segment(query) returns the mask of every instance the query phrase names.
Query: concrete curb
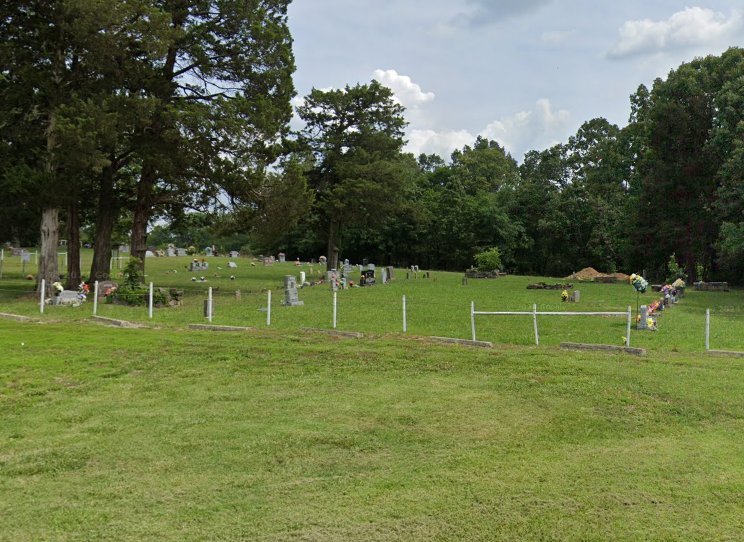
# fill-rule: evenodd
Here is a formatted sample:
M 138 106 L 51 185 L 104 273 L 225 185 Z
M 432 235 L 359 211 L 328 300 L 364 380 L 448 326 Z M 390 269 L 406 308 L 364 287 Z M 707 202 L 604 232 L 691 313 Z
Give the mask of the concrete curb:
M 342 337 L 349 338 L 355 338 L 359 339 L 364 337 L 363 333 L 346 331 L 331 330 L 316 328 L 301 328 L 302 331 L 307 332 L 317 333 L 321 333 L 329 335 Z
M 256 329 L 251 327 L 231 326 L 227 326 L 204 324 L 189 324 L 188 328 L 192 330 L 214 331 L 231 332 L 240 332 L 253 331 Z
M 14 320 L 24 322 L 38 322 L 38 320 L 34 318 L 26 316 L 18 315 L 7 313 L 0 313 L 0 318 Z
M 457 344 L 465 346 L 477 347 L 484 348 L 493 348 L 493 343 L 485 341 L 476 341 L 464 339 L 431 336 L 426 338 L 432 341 L 437 342 L 448 344 Z
M 105 324 L 112 326 L 124 328 L 144 328 L 148 326 L 146 326 L 136 323 L 123 320 L 115 319 L 106 317 L 98 316 L 91 316 L 91 319 L 97 322 Z
M 573 343 L 564 343 L 560 343 L 560 348 L 574 350 L 594 350 L 598 351 L 621 352 L 633 355 L 642 356 L 646 356 L 646 350 L 641 348 L 637 348 L 621 346 L 595 344 Z
M 744 357 L 744 352 L 731 351 L 717 350 L 709 350 L 706 352 L 710 355 L 724 357 L 736 357 L 740 358 Z

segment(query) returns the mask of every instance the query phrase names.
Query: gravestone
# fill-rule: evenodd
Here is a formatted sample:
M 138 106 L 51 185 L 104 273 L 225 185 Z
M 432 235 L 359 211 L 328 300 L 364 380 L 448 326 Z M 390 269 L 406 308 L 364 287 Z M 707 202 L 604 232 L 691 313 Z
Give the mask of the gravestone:
M 387 266 L 387 276 L 388 282 L 392 281 L 394 278 L 394 270 L 393 266 Z
M 349 263 L 348 259 L 344 261 L 343 268 L 343 275 L 347 278 L 351 276 L 352 272 L 352 267 Z
M 640 319 L 637 323 L 637 330 L 648 330 L 648 310 L 646 305 L 640 305 Z
M 207 270 L 208 268 L 208 262 L 204 261 L 193 260 L 190 264 L 189 269 L 191 271 L 196 271 Z
M 238 258 L 239 256 L 239 252 L 234 250 L 229 252 L 229 257 L 232 258 Z
M 169 244 L 167 247 L 166 251 L 165 253 L 167 257 L 174 257 L 176 254 L 175 247 L 173 244 Z
M 55 296 L 53 301 L 55 305 L 66 306 L 79 306 L 82 302 L 77 291 L 67 290 L 63 290 L 59 295 Z
M 176 256 L 182 257 L 183 256 L 187 256 L 188 254 L 187 249 L 183 248 L 177 248 L 179 247 L 175 248 Z
M 304 286 L 304 285 L 306 281 L 306 273 L 303 271 L 302 270 L 299 274 L 300 278 L 300 287 Z
M 388 282 L 387 269 L 388 268 L 382 268 L 381 271 L 381 280 L 383 284 L 386 284 Z
M 286 261 L 286 257 L 285 253 L 279 253 L 278 255 L 278 259 L 279 263 L 285 263 Z
M 326 265 L 327 263 L 327 258 L 324 256 L 320 256 L 319 259 L 319 263 L 322 265 Z
M 118 288 L 118 284 L 116 282 L 109 280 L 105 280 L 98 283 L 98 292 L 99 298 L 105 297 L 106 295 L 111 293 L 112 290 Z
M 155 255 L 152 250 L 147 250 L 145 254 L 145 257 L 154 257 Z
M 573 302 L 579 302 L 580 300 L 580 292 L 579 290 L 575 290 L 571 295 L 570 301 Z
M 304 302 L 299 300 L 297 287 L 296 280 L 295 276 L 291 275 L 285 275 L 284 280 L 285 298 L 282 304 L 286 306 L 300 306 L 304 305 Z
M 205 256 L 210 257 L 213 255 L 213 251 L 212 247 L 208 247 L 210 246 L 204 248 L 204 250 Z

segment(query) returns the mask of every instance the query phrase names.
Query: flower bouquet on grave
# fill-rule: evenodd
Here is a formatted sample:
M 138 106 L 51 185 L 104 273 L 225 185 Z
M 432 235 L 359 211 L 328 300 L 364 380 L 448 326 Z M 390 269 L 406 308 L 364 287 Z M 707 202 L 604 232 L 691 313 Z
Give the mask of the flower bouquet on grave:
M 632 285 L 637 292 L 641 293 L 645 293 L 648 287 L 648 283 L 645 278 L 635 273 L 630 275 L 629 280 Z
M 80 301 L 80 302 L 84 302 L 87 298 L 87 296 L 90 292 L 90 288 L 88 284 L 82 281 L 78 287 L 78 297 Z

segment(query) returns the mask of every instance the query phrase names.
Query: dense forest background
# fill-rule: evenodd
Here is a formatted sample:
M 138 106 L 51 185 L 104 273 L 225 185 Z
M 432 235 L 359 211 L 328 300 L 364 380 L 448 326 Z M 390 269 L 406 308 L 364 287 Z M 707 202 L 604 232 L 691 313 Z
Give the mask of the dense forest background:
M 505 269 L 513 273 L 563 276 L 589 265 L 606 272 L 646 272 L 649 278 L 662 278 L 673 255 L 691 279 L 744 281 L 744 49 L 732 48 L 721 55 L 693 59 L 630 96 L 628 125 L 620 128 L 601 118 L 587 120 L 565 143 L 527 153 L 520 165 L 497 142 L 480 138 L 447 157 L 405 154 L 405 112 L 388 89 L 375 81 L 327 91 L 314 90 L 292 111 L 294 61 L 286 18 L 287 1 L 121 1 L 113 7 L 96 0 L 65 0 L 52 2 L 18 1 L 0 7 L 0 111 L 0 242 L 41 247 L 38 277 L 101 278 L 108 272 L 112 245 L 129 243 L 135 256 L 170 243 L 276 253 L 309 260 L 324 254 L 334 266 L 337 258 L 433 269 L 462 270 L 474 264 L 474 254 L 497 246 Z M 68 251 L 90 241 L 96 253 L 91 271 L 79 269 L 79 258 L 68 258 L 68 269 L 56 267 L 58 238 L 67 238 Z M 295 112 L 305 127 L 293 134 L 288 123 Z

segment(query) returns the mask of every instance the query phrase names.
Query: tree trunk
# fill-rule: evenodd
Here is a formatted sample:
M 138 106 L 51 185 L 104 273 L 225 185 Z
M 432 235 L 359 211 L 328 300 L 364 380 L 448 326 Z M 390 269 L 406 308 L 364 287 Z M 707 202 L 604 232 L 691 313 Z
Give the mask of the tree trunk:
M 95 228 L 94 253 L 89 281 L 102 281 L 110 279 L 113 228 L 118 217 L 119 210 L 115 203 L 114 190 L 114 177 L 113 166 L 109 166 L 102 172 Z
M 337 242 L 340 225 L 337 221 L 332 219 L 329 226 L 329 232 L 327 248 L 327 272 L 333 269 L 338 270 L 338 260 L 339 250 L 337 246 Z
M 155 182 L 155 172 L 152 166 L 146 164 L 143 168 L 137 188 L 137 199 L 134 210 L 131 238 L 130 249 L 132 257 L 140 258 L 142 271 L 144 274 L 144 268 L 145 256 L 147 249 L 147 226 L 152 214 L 152 194 Z
M 67 242 L 67 271 L 66 288 L 70 290 L 76 290 L 81 281 L 80 248 L 80 224 L 79 209 L 77 201 L 73 201 L 68 207 Z
M 59 212 L 57 208 L 47 207 L 42 210 L 40 233 L 40 247 L 38 263 L 37 292 L 40 288 L 42 278 L 46 281 L 46 295 L 50 295 L 52 283 L 59 279 L 57 252 L 59 241 Z

